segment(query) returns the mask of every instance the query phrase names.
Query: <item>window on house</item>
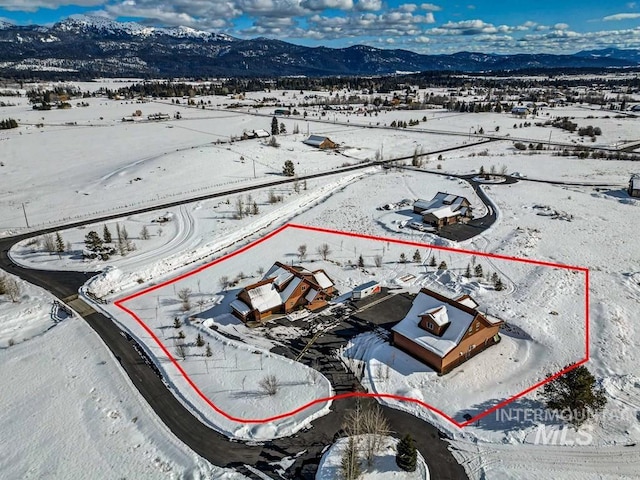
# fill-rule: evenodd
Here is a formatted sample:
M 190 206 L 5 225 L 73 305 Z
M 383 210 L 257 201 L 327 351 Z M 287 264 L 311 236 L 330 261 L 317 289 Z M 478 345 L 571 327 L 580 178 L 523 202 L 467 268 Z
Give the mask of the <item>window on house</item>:
M 429 322 L 428 324 L 427 322 L 427 328 L 431 330 L 435 329 L 434 328 L 434 327 L 433 323 Z
M 306 290 L 306 286 L 304 284 L 301 288 L 302 291 L 305 291 Z

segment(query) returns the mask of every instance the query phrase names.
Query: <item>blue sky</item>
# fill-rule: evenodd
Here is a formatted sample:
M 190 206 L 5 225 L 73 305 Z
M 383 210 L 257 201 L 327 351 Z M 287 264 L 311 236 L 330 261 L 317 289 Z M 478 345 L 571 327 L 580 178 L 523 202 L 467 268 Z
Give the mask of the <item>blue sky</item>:
M 120 21 L 133 21 L 152 26 L 187 26 L 198 29 L 225 33 L 242 38 L 264 36 L 312 46 L 322 45 L 336 47 L 363 44 L 384 48 L 402 48 L 423 53 L 449 53 L 466 50 L 493 53 L 572 53 L 580 50 L 610 47 L 625 48 L 640 48 L 640 1 L 594 0 L 496 0 L 413 2 L 396 0 L 92 0 L 0 0 L 0 19 L 17 24 L 51 24 L 76 13 L 97 15 Z

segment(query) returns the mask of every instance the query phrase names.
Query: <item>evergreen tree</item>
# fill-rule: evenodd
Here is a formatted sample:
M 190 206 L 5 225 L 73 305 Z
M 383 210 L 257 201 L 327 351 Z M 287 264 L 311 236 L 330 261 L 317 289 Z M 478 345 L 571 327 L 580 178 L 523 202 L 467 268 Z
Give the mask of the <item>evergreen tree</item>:
M 251 212 L 253 215 L 257 215 L 259 213 L 259 209 L 257 204 L 255 200 L 252 205 L 252 209 Z
M 210 346 L 208 342 L 206 345 L 205 355 L 208 357 L 211 357 L 212 355 L 212 351 Z
M 398 442 L 397 446 L 396 463 L 401 470 L 412 472 L 416 470 L 417 462 L 417 449 L 413 439 L 408 433 Z
M 279 128 L 279 133 L 282 134 L 286 134 L 286 127 L 284 123 L 282 122 L 281 121 Z
M 421 255 L 418 249 L 416 249 L 413 256 L 413 261 L 416 263 L 421 263 L 422 261 Z
M 477 264 L 474 269 L 474 273 L 476 277 L 482 277 L 483 275 L 483 269 L 481 264 Z
M 406 261 L 406 255 L 403 253 L 401 253 L 400 258 L 400 263 L 406 263 L 407 259 Z
M 295 168 L 293 162 L 290 160 L 286 160 L 283 167 L 283 174 L 286 176 L 294 176 L 295 174 Z
M 60 232 L 56 232 L 55 239 L 56 251 L 60 257 L 65 250 L 65 245 L 61 235 Z
M 500 291 L 501 291 L 504 289 L 504 285 L 500 277 L 499 277 L 495 280 L 494 285 L 495 290 Z
M 199 332 L 196 338 L 196 346 L 201 347 L 203 346 L 205 342 L 204 341 L 202 336 Z
M 105 243 L 111 243 L 112 241 L 112 236 L 110 231 L 107 225 L 105 224 L 103 228 L 103 238 Z
M 364 267 L 364 260 L 362 255 L 360 255 L 358 259 L 358 266 L 362 268 Z
M 443 259 L 438 266 L 438 270 L 445 270 L 447 269 L 447 265 L 445 261 Z
M 93 252 L 97 252 L 101 250 L 103 244 L 102 240 L 98 234 L 94 231 L 90 231 L 85 237 L 85 245 L 88 250 Z
M 436 266 L 436 261 L 435 256 L 431 256 L 429 263 L 429 266 L 434 267 Z
M 144 240 L 148 240 L 150 237 L 150 235 L 147 226 L 145 226 L 147 225 L 143 226 L 140 232 L 140 238 Z
M 561 414 L 568 421 L 577 428 L 592 416 L 604 409 L 607 401 L 603 387 L 596 386 L 596 379 L 586 367 L 582 365 L 568 372 L 543 386 L 543 390 L 540 394 L 545 402 L 547 408 Z M 548 373 L 547 378 L 552 375 Z
M 276 135 L 278 134 L 278 122 L 276 117 L 275 116 L 272 118 L 271 129 L 271 135 L 275 136 Z

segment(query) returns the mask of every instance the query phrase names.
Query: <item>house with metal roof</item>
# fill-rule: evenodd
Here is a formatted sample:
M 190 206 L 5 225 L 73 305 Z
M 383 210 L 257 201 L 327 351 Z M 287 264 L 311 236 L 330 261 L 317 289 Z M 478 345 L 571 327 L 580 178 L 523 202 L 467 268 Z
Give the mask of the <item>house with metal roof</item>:
M 334 283 L 322 269 L 310 271 L 300 266 L 289 266 L 277 261 L 267 272 L 263 279 L 242 289 L 235 300 L 231 303 L 232 313 L 243 321 L 263 321 L 268 317 L 275 314 L 286 314 L 301 308 L 316 310 L 322 308 L 336 292 Z
M 439 192 L 430 200 L 418 200 L 414 202 L 413 209 L 414 212 L 422 215 L 423 223 L 431 225 L 437 228 L 456 223 L 467 223 L 472 217 L 472 209 L 469 201 L 464 197 L 443 192 Z
M 392 328 L 393 345 L 424 362 L 440 374 L 445 374 L 489 347 L 500 341 L 499 331 L 503 321 L 482 314 L 478 310 L 478 304 L 468 295 L 452 299 L 424 287 L 414 299 L 411 308 L 405 317 Z
M 316 148 L 323 149 L 333 149 L 337 148 L 337 144 L 329 139 L 328 137 L 317 135 L 311 135 L 302 142 L 306 144 Z

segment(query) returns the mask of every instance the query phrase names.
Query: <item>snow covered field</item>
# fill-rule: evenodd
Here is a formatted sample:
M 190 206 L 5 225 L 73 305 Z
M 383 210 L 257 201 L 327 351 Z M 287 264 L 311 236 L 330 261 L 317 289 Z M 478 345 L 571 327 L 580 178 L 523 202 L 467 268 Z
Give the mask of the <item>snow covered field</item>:
M 374 117 L 332 111 L 324 124 L 316 109 L 306 118 L 283 119 L 289 133 L 297 123 L 302 133 L 278 137 L 281 148 L 263 146 L 260 140 L 215 144 L 248 129 L 269 128 L 271 108 L 259 111 L 267 116 L 246 115 L 249 106 L 233 111 L 190 109 L 168 104 L 138 104 L 94 98 L 89 107 L 36 113 L 20 98 L 18 106 L 2 111 L 21 122 L 20 128 L 0 132 L 0 144 L 4 165 L 0 169 L 0 231 L 5 235 L 24 229 L 23 202 L 31 226 L 68 221 L 276 178 L 285 159 L 292 159 L 299 174 L 324 170 L 383 154 L 385 158 L 412 154 L 416 148 L 432 151 L 474 141 L 474 131 L 544 143 L 550 140 L 578 144 L 589 141 L 556 128 L 518 125 L 524 121 L 507 114 L 462 114 L 440 111 L 393 111 Z M 496 412 L 459 432 L 436 414 L 428 417 L 454 436 L 454 448 L 472 478 L 536 478 L 551 470 L 556 478 L 638 478 L 638 448 L 629 446 L 640 441 L 640 355 L 637 348 L 638 328 L 634 320 L 640 295 L 640 267 L 631 227 L 638 218 L 640 202 L 628 198 L 623 190 L 631 173 L 638 170 L 635 162 L 581 159 L 515 151 L 511 139 L 432 156 L 424 168 L 449 173 L 470 173 L 493 166 L 538 179 L 598 183 L 611 187 L 567 187 L 522 181 L 512 185 L 488 185 L 483 188 L 499 209 L 498 222 L 490 229 L 461 247 L 590 268 L 591 359 L 587 366 L 603 384 L 609 402 L 604 412 L 589 425 L 589 446 L 535 445 L 538 428 L 562 431 L 562 425 L 535 421 L 512 421 Z M 234 289 L 256 279 L 258 267 L 268 268 L 274 260 L 297 261 L 297 246 L 308 244 L 310 266 L 326 268 L 342 292 L 373 278 L 415 293 L 422 285 L 471 294 L 492 312 L 527 333 L 532 339 L 503 334 L 503 342 L 473 359 L 485 365 L 498 364 L 504 383 L 472 373 L 473 361 L 447 376 L 435 379 L 412 359 L 381 347 L 378 339 L 360 338 L 358 358 L 370 357 L 367 381 L 372 390 L 410 391 L 430 402 L 437 397 L 451 415 L 474 414 L 556 367 L 581 358 L 583 300 L 580 275 L 477 259 L 486 269 L 498 272 L 509 287 L 501 293 L 461 278 L 469 258 L 421 249 L 422 264 L 432 254 L 448 263 L 449 271 L 441 275 L 415 262 L 397 263 L 401 252 L 411 259 L 415 248 L 333 239 L 289 229 L 277 237 L 232 259 L 177 284 L 177 290 L 188 286 L 194 294 L 194 307 L 182 313 L 172 286 L 132 301 L 134 308 L 174 352 L 172 319 L 179 314 L 189 343 L 202 331 L 213 350 L 210 365 L 199 348 L 190 347 L 190 360 L 177 361 L 199 380 L 205 378 L 214 361 L 227 373 L 249 364 L 245 385 L 236 373 L 234 389 L 252 390 L 267 370 L 284 368 L 287 383 L 311 384 L 308 371 L 266 354 L 256 354 L 213 333 L 207 326 L 250 334 L 224 314 L 229 292 L 220 292 L 219 276 L 247 275 Z M 449 241 L 398 226 L 412 218 L 407 211 L 378 211 L 376 207 L 404 199 L 431 198 L 438 190 L 468 196 L 480 217 L 485 211 L 470 187 L 456 179 L 417 172 L 389 170 L 309 181 L 308 190 L 294 193 L 291 186 L 275 189 L 285 202 L 272 205 L 266 202 L 268 191 L 254 192 L 261 214 L 233 220 L 235 197 L 170 208 L 171 221 L 158 227 L 152 220 L 164 212 L 121 219 L 138 248 L 125 257 L 113 256 L 99 293 L 113 299 L 182 273 L 289 222 L 450 246 Z M 17 361 L 30 344 L 49 352 L 64 332 L 83 339 L 79 349 L 92 343 L 67 320 L 39 337 L 52 324 L 49 301 L 25 285 L 25 297 L 19 306 L 0 304 L 2 343 L 38 337 L 0 352 L 3 363 Z M 637 138 L 638 119 L 580 107 L 545 108 L 532 123 L 554 116 L 570 116 L 581 126 L 601 126 L 603 134 L 592 145 L 614 146 Z M 18 262 L 43 269 L 102 270 L 105 262 L 80 260 L 78 253 L 89 228 L 60 232 L 73 250 L 59 258 L 25 242 L 11 253 Z M 302 416 L 269 431 L 227 423 L 221 429 L 244 438 L 263 438 L 292 432 L 309 420 Z M 142 405 L 133 391 L 108 383 L 93 366 L 82 383 L 105 389 L 105 396 L 129 395 L 122 404 Z M 309 124 L 310 133 L 325 134 L 345 146 L 344 155 L 315 151 L 301 144 Z M 159 123 L 120 121 L 138 108 L 147 113 L 181 111 L 182 119 Z M 537 411 L 541 406 L 534 391 L 503 410 Z M 428 120 L 408 129 L 376 130 L 373 126 L 425 116 Z M 238 416 L 250 415 L 265 402 L 257 397 L 230 406 Z M 177 471 L 203 468 L 171 450 L 165 456 Z M 332 262 L 321 262 L 314 253 L 318 242 L 330 243 Z M 205 382 L 205 390 L 225 405 L 233 403 L 233 392 L 215 393 L 213 384 Z M 321 379 L 298 404 L 329 393 Z M 33 353 L 23 371 L 22 377 L 48 363 Z M 139 339 L 149 335 L 107 306 Z M 281 390 L 285 408 L 294 407 L 289 384 Z M 24 418 L 14 408 L 10 423 L 17 433 Z M 457 132 L 457 136 L 420 133 L 419 129 Z M 149 241 L 136 238 L 145 224 L 152 233 Z M 477 391 L 464 392 L 465 382 L 473 375 Z M 78 430 L 98 421 L 91 415 L 77 424 Z M 140 477 L 136 459 L 123 464 Z M 365 269 L 349 267 L 363 254 Z M 381 255 L 383 267 L 374 267 L 374 256 Z M 396 375 L 400 368 L 412 371 L 408 376 Z M 387 375 L 382 363 L 395 365 Z M 148 440 L 166 436 L 143 433 Z M 268 349 L 269 341 L 255 344 Z M 213 104 L 226 101 L 212 96 Z
M 239 480 L 245 477 L 232 471 L 213 466 L 186 447 L 168 430 L 137 392 L 96 334 L 80 318 L 66 318 L 53 329 L 26 342 L 0 349 L 2 408 L 0 414 L 0 462 L 3 478 L 36 478 L 79 479 L 104 477 L 105 471 L 117 478 L 179 478 Z M 3 336 L 6 328 L 4 322 L 14 316 L 29 322 L 21 313 L 19 304 L 13 311 L 2 305 Z M 53 299 L 41 292 L 38 298 L 49 303 Z M 49 310 L 43 306 L 41 314 Z

